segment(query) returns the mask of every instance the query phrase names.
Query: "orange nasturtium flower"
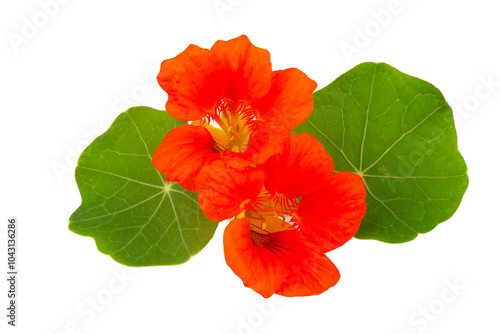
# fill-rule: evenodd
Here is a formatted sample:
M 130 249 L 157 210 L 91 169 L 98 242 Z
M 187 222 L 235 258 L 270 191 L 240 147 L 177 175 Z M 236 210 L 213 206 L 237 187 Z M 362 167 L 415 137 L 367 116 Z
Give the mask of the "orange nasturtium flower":
M 303 296 L 319 294 L 336 284 L 340 277 L 336 267 L 325 254 L 342 245 L 354 236 L 366 211 L 364 182 L 358 175 L 347 172 L 333 173 L 333 162 L 320 143 L 309 134 L 290 135 L 281 153 L 273 156 L 261 165 L 239 169 L 230 168 L 221 161 L 217 161 L 202 170 L 196 179 L 200 206 L 208 218 L 219 221 L 232 218 L 224 232 L 224 251 L 226 261 L 235 274 L 241 278 L 244 284 L 267 298 L 275 293 L 286 296 Z
M 155 152 L 153 159 L 154 166 L 165 175 L 168 181 L 176 181 L 182 186 L 192 191 L 196 191 L 195 182 L 196 177 L 201 170 L 215 161 L 232 161 L 233 165 L 243 166 L 263 163 L 268 157 L 279 152 L 282 145 L 287 139 L 291 130 L 311 114 L 313 105 L 312 94 L 317 84 L 296 68 L 272 71 L 269 52 L 251 44 L 246 35 L 227 41 L 217 41 L 210 50 L 191 45 L 184 51 L 174 58 L 165 60 L 162 64 L 158 79 L 159 84 L 169 94 L 165 109 L 176 119 L 192 122 L 171 130 Z

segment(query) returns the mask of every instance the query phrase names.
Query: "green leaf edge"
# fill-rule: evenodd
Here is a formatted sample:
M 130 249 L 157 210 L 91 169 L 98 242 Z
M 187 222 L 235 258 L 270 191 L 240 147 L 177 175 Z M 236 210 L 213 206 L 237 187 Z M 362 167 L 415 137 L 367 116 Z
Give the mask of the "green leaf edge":
M 415 234 L 410 238 L 403 240 L 389 240 L 366 236 L 361 236 L 357 233 L 354 237 L 360 240 L 375 240 L 390 244 L 399 244 L 408 242 L 416 239 L 420 235 L 428 233 L 444 222 L 448 220 L 456 213 L 462 201 L 469 184 L 468 169 L 465 160 L 458 149 L 458 136 L 457 136 L 456 145 L 457 150 L 462 159 L 465 169 L 465 173 L 454 177 L 464 176 L 465 178 L 463 186 L 463 191 L 459 199 L 456 203 L 456 207 L 449 217 L 438 223 L 430 230 L 423 232 L 418 232 L 414 230 Z M 394 67 L 384 62 L 364 62 L 355 66 L 343 74 L 327 85 L 313 93 L 313 97 L 317 96 L 320 93 L 336 83 L 342 76 L 349 72 L 362 67 L 375 65 L 376 66 L 384 66 L 401 73 L 409 77 L 423 82 L 429 85 L 435 89 L 443 100 L 447 101 L 442 93 L 436 86 L 429 82 L 401 71 Z M 301 129 L 308 120 L 307 120 L 302 123 L 292 130 L 292 133 L 296 134 L 305 133 Z M 452 119 L 453 127 L 455 131 L 455 135 L 457 135 L 453 118 Z M 343 151 L 336 147 L 339 152 L 344 155 Z M 448 103 L 446 104 L 452 113 L 452 110 Z M 346 170 L 358 175 L 355 171 Z M 314 105 L 313 107 L 313 111 L 311 117 L 315 111 Z M 343 170 L 335 170 L 335 172 L 345 171 Z M 366 185 L 364 177 L 360 175 L 363 179 Z M 324 141 L 320 141 L 324 146 Z M 332 157 L 335 161 L 335 157 Z M 364 218 L 361 224 L 363 224 Z
M 129 263 L 122 261 L 111 254 L 105 253 L 102 248 L 93 236 L 86 234 L 82 231 L 79 231 L 77 225 L 72 219 L 75 214 L 79 211 L 79 209 L 84 207 L 85 199 L 82 195 L 80 184 L 82 182 L 77 173 L 78 167 L 81 167 L 80 160 L 89 149 L 94 142 L 102 140 L 102 137 L 106 135 L 107 131 L 111 129 L 119 119 L 123 115 L 138 109 L 145 109 L 156 112 L 161 112 L 172 119 L 176 124 L 172 129 L 186 123 L 188 122 L 178 120 L 171 117 L 166 110 L 160 110 L 145 106 L 135 106 L 137 107 L 132 107 L 123 112 L 118 115 L 106 131 L 97 137 L 83 150 L 78 159 L 75 169 L 75 179 L 81 198 L 81 203 L 75 211 L 71 215 L 69 219 L 68 229 L 79 236 L 88 237 L 94 240 L 94 243 L 97 249 L 101 254 L 106 255 L 113 259 L 116 262 L 129 267 L 143 267 L 166 266 L 171 266 L 183 264 L 189 261 L 193 257 L 201 252 L 203 249 L 213 237 L 218 226 L 219 222 L 212 221 L 205 217 L 210 222 L 214 223 L 214 227 L 212 235 L 205 245 L 196 252 L 190 254 L 190 256 L 181 262 L 146 265 L 141 265 Z M 180 186 L 177 182 L 171 182 L 170 185 L 179 187 L 189 193 L 193 193 Z M 165 134 L 169 131 L 172 130 L 168 129 Z M 200 210 L 202 215 L 204 215 L 202 211 Z

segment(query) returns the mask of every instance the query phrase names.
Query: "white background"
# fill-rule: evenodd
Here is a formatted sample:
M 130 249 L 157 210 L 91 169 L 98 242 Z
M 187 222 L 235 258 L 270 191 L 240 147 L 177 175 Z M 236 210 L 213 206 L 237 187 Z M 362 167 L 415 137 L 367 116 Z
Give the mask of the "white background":
M 498 256 L 500 249 L 498 162 L 500 87 L 499 9 L 492 0 L 459 1 L 401 0 L 395 11 L 390 0 L 330 1 L 205 0 L 190 1 L 68 0 L 48 9 L 53 16 L 45 15 L 39 1 L 2 1 L 0 7 L 1 37 L 1 145 L 0 263 L 6 263 L 5 233 L 7 216 L 16 215 L 19 219 L 19 326 L 7 333 L 382 333 L 386 334 L 443 333 L 500 333 L 500 276 Z M 246 33 L 255 45 L 270 50 L 274 69 L 297 67 L 317 81 L 319 89 L 362 61 L 384 61 L 406 73 L 425 79 L 438 87 L 455 110 L 460 149 L 469 167 L 470 185 L 456 214 L 431 232 L 401 246 L 356 240 L 329 254 L 343 275 L 339 284 L 320 296 L 289 299 L 271 298 L 261 311 L 263 298 L 244 286 L 224 262 L 221 235 L 226 224 L 221 224 L 212 242 L 199 254 L 181 267 L 126 268 L 98 252 L 92 239 L 76 235 L 67 230 L 68 218 L 81 202 L 73 175 L 76 158 L 91 139 L 106 129 L 106 124 L 131 105 L 145 105 L 163 110 L 167 97 L 153 80 L 163 59 L 174 57 L 191 43 L 208 48 L 218 39 L 230 39 Z M 2 279 L 0 294 L 2 334 L 6 326 L 6 281 Z M 376 22 L 374 14 L 393 9 L 383 24 Z M 340 48 L 348 44 L 358 49 L 350 58 Z M 219 15 L 213 4 L 226 4 L 231 9 Z M 360 41 L 359 31 L 368 30 L 370 38 Z M 489 79 L 497 83 L 489 89 L 482 82 Z M 451 283 L 461 286 L 454 292 L 448 288 Z M 96 298 L 98 312 L 89 304 Z M 124 281 L 116 281 L 115 275 L 125 275 Z M 25 28 L 34 22 L 36 30 Z M 10 41 L 17 37 L 18 45 Z

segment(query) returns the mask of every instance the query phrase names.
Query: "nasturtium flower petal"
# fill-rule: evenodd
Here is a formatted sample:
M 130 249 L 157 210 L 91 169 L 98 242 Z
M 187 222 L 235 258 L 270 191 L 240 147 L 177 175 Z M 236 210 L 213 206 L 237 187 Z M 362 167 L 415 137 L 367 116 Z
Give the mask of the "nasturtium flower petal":
M 246 218 L 232 220 L 225 229 L 223 238 L 224 246 L 224 254 L 226 262 L 236 275 L 243 281 L 244 285 L 251 288 L 266 298 L 272 296 L 280 287 L 283 281 L 284 271 L 284 265 L 280 257 L 273 256 L 272 251 L 255 245 L 251 239 L 250 224 Z
M 309 117 L 312 112 L 313 104 L 312 94 L 317 86 L 316 82 L 311 79 L 303 72 L 295 68 L 287 69 L 273 72 L 271 88 L 266 96 L 256 101 L 252 104 L 256 111 L 258 119 L 262 120 L 265 124 L 282 126 L 290 131 Z
M 185 188 L 191 191 L 196 191 L 195 183 L 195 179 L 201 169 L 206 166 L 219 159 L 218 145 L 206 128 L 185 124 L 168 132 L 161 143 L 155 151 L 152 161 L 156 169 L 165 175 L 167 182 L 177 182 Z
M 326 180 L 323 187 L 317 191 L 307 196 L 304 196 L 298 204 L 296 215 L 301 232 L 323 252 L 328 252 L 341 246 L 355 235 L 366 212 L 366 206 L 365 201 L 366 193 L 363 181 L 359 175 L 348 172 L 340 172 L 334 174 Z
M 275 293 L 287 296 L 304 296 L 320 294 L 337 283 L 340 277 L 338 270 L 326 255 L 316 250 L 314 246 L 301 236 L 297 230 L 286 230 L 268 234 L 264 236 L 254 236 L 255 232 L 251 228 L 249 220 L 245 218 L 232 220 L 224 231 L 224 246 L 225 258 L 228 265 L 242 280 L 244 285 L 254 290 L 266 298 L 271 296 Z
M 222 154 L 222 160 L 227 164 L 233 167 L 237 167 L 242 168 L 257 164 L 261 164 L 267 161 L 272 156 L 281 152 L 288 141 L 290 136 L 290 132 L 284 128 L 280 127 L 272 127 L 261 125 L 260 127 L 253 131 L 249 141 L 248 148 L 243 152 L 236 152 L 229 150 L 225 150 Z
M 264 176 L 262 172 L 254 168 L 248 168 L 241 170 L 234 170 L 230 168 L 226 168 L 225 164 L 219 160 L 206 167 L 201 171 L 196 179 L 197 187 L 199 194 L 198 200 L 201 207 L 206 216 L 213 220 L 220 221 L 236 216 L 243 210 L 245 204 L 257 199 L 262 189 Z
M 226 74 L 222 65 L 217 56 L 207 49 L 203 49 L 195 45 L 189 45 L 187 49 L 174 58 L 163 61 L 160 71 L 157 78 L 159 84 L 168 94 L 168 100 L 166 104 L 166 110 L 175 118 L 186 121 L 191 121 L 204 118 L 207 113 L 212 114 L 216 106 L 224 96 L 224 92 L 226 85 Z
M 299 296 L 319 294 L 337 283 L 340 276 L 337 269 L 324 253 L 342 245 L 354 236 L 366 210 L 364 185 L 360 176 L 350 173 L 333 173 L 333 162 L 320 143 L 308 134 L 290 136 L 282 153 L 272 156 L 265 164 L 240 169 L 231 167 L 221 161 L 217 161 L 204 168 L 197 179 L 197 187 L 200 191 L 199 200 L 202 210 L 208 218 L 219 220 L 233 217 L 224 234 L 224 245 L 227 263 L 246 285 L 267 298 L 275 293 L 289 296 Z
M 259 167 L 266 173 L 265 186 L 268 191 L 272 193 L 277 193 L 285 195 L 289 198 L 297 198 L 302 197 L 314 192 L 319 188 L 324 186 L 324 179 L 333 174 L 334 168 L 333 160 L 326 152 L 322 144 L 311 135 L 307 134 L 295 135 L 293 134 L 281 152 L 271 157 L 263 164 Z
M 272 68 L 269 51 L 255 46 L 251 43 L 247 36 L 244 35 L 227 41 L 218 41 L 212 46 L 211 50 L 223 64 L 226 71 L 227 84 L 225 91 L 225 96 L 230 99 L 250 103 L 256 99 L 260 98 L 267 94 L 271 86 L 272 76 Z
M 166 109 L 175 118 L 192 121 L 191 125 L 206 128 L 217 145 L 220 159 L 233 168 L 242 168 L 263 163 L 271 156 L 280 152 L 283 144 L 288 138 L 290 130 L 307 118 L 312 111 L 312 93 L 316 87 L 316 83 L 299 70 L 294 68 L 272 72 L 269 51 L 253 45 L 246 36 L 242 36 L 226 41 L 217 41 L 210 50 L 191 45 L 175 58 L 164 60 L 158 78 L 159 85 L 169 94 Z M 214 154 L 196 154 L 196 159 L 188 159 L 184 156 L 173 164 L 173 158 L 154 157 L 172 165 L 166 168 L 163 163 L 160 171 L 167 170 L 166 177 L 180 182 L 189 189 L 195 191 L 193 181 L 204 166 L 211 164 L 216 159 Z M 157 154 L 170 154 L 172 150 L 159 150 Z M 164 141 L 164 147 L 179 146 L 175 143 L 169 144 Z M 185 165 L 194 162 L 194 167 Z
M 276 292 L 276 294 L 291 297 L 317 295 L 323 293 L 331 287 L 337 284 L 340 278 L 340 274 L 334 263 L 322 252 L 314 247 L 315 245 L 302 238 L 296 241 L 294 253 L 292 253 L 295 257 L 291 263 L 285 267 L 285 278 L 280 288 Z M 289 231 L 296 235 L 288 240 L 298 239 L 298 233 L 295 231 Z

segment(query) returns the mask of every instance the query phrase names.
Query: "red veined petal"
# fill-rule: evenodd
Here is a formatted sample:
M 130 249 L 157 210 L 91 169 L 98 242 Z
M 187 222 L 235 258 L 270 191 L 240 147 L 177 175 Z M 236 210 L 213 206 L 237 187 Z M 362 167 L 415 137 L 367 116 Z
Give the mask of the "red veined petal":
M 354 236 L 357 231 L 366 211 L 366 206 L 365 201 L 366 193 L 363 180 L 359 175 L 348 172 L 340 172 L 335 174 L 327 181 L 322 189 L 308 196 L 304 196 L 299 203 L 296 214 L 302 234 L 319 247 L 321 251 L 326 252 L 330 251 L 342 245 Z
M 259 119 L 271 126 L 282 126 L 286 128 L 290 131 L 309 117 L 312 112 L 313 104 L 313 99 L 312 94 L 317 86 L 316 82 L 311 79 L 303 72 L 295 68 L 287 69 L 273 72 L 271 89 L 266 96 L 254 102 L 252 106 L 257 113 Z
M 234 217 L 243 210 L 245 205 L 256 199 L 263 187 L 263 176 L 262 172 L 254 168 L 250 168 L 239 170 L 228 168 L 223 162 L 219 160 L 206 167 L 201 171 L 196 179 L 196 188 L 199 193 L 198 200 L 201 208 L 208 218 L 216 221 L 220 221 Z
M 207 114 L 213 115 L 216 105 L 223 99 L 226 82 L 226 73 L 218 57 L 209 50 L 201 48 L 195 45 L 189 45 L 186 50 L 181 53 L 174 58 L 166 60 L 162 62 L 160 71 L 157 77 L 159 85 L 168 93 L 168 100 L 166 104 L 166 111 L 175 118 L 187 121 L 198 120 L 204 118 Z
M 251 161 L 255 164 L 261 164 L 268 160 L 272 156 L 277 154 L 283 150 L 286 143 L 290 137 L 289 131 L 282 127 L 274 127 L 265 125 L 261 125 L 260 127 L 253 131 L 249 141 L 249 145 L 244 154 L 247 160 Z
M 227 73 L 227 81 L 225 97 L 234 101 L 240 101 L 248 104 L 252 101 L 264 96 L 269 90 L 271 86 L 272 74 L 272 69 L 269 52 L 264 49 L 256 47 L 250 42 L 247 36 L 244 35 L 227 41 L 217 41 L 210 50 L 214 52 L 224 65 Z
M 156 169 L 165 175 L 167 182 L 177 182 L 185 188 L 191 191 L 196 191 L 195 183 L 195 179 L 202 168 L 209 165 L 214 161 L 220 159 L 217 145 L 207 129 L 203 127 L 185 124 L 174 129 L 167 133 L 162 142 L 155 151 L 152 161 Z
M 258 128 L 253 131 L 250 137 L 247 149 L 243 152 L 234 152 L 229 150 L 225 150 L 220 157 L 226 162 L 226 164 L 234 167 L 241 168 L 257 164 L 262 164 L 270 157 L 282 151 L 290 136 L 289 131 L 281 127 L 269 127 L 261 124 Z
M 301 256 L 298 261 L 286 267 L 285 278 L 280 288 L 276 293 L 287 297 L 316 295 L 320 294 L 337 284 L 340 278 L 340 274 L 337 268 L 331 260 L 323 253 L 319 251 L 310 243 L 303 241 L 304 243 L 300 248 Z
M 252 241 L 250 233 L 250 222 L 245 218 L 232 220 L 225 229 L 223 239 L 225 260 L 228 265 L 237 276 L 242 280 L 244 285 L 252 289 L 266 298 L 271 297 L 281 285 L 283 280 L 284 270 L 282 261 L 270 251 L 264 248 L 255 246 Z
M 312 193 L 323 187 L 325 180 L 333 174 L 334 167 L 332 158 L 325 151 L 323 145 L 308 133 L 298 135 L 292 134 L 289 139 L 282 152 L 269 158 L 261 167 L 266 176 L 265 181 L 265 188 L 272 194 L 283 194 L 290 199 L 302 197 Z
M 224 231 L 224 250 L 226 262 L 236 275 L 243 281 L 244 285 L 254 290 L 266 298 L 276 293 L 288 296 L 303 296 L 319 294 L 336 284 L 340 276 L 336 267 L 325 255 L 318 252 L 301 237 L 297 230 L 288 230 L 253 237 L 249 220 L 245 218 L 232 220 Z
M 228 167 L 235 169 L 243 169 L 249 167 L 253 165 L 253 162 L 251 158 L 249 158 L 243 154 L 226 149 L 221 154 L 221 159 L 225 164 Z

